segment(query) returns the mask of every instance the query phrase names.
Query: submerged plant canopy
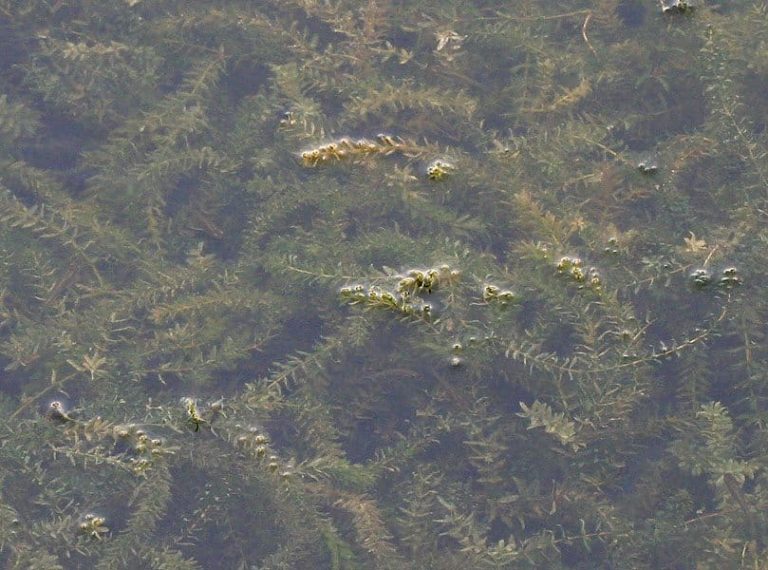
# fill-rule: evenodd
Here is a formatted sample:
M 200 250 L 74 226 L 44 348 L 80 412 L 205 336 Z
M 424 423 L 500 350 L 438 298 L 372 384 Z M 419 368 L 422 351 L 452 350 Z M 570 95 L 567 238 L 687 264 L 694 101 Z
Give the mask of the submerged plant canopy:
M 678 2 L 647 0 L 398 1 L 394 0 L 0 0 L 0 567 L 12 569 L 549 569 L 768 568 L 768 430 L 768 268 L 768 4 L 765 0 Z

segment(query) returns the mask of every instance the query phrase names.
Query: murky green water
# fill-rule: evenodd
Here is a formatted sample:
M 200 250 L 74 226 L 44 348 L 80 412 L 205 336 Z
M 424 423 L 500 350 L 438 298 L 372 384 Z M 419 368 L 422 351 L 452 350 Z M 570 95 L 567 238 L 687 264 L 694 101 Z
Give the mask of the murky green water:
M 0 0 L 0 544 L 0 567 L 18 569 L 560 569 L 693 569 L 764 568 L 768 553 L 767 329 L 768 177 L 768 2 L 604 0 L 474 2 L 369 0 L 183 1 Z

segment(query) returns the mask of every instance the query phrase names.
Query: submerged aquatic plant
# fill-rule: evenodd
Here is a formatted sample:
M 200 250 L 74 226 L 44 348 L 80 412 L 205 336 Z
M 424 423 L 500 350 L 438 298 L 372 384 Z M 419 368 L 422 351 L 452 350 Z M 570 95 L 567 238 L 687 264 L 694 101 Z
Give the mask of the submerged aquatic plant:
M 64 2 L 0 0 L 0 425 L 0 563 L 7 568 L 335 568 L 757 568 L 766 557 L 768 359 L 766 277 L 768 191 L 765 80 L 768 75 L 766 2 L 702 3 L 619 0 L 394 3 L 390 1 Z

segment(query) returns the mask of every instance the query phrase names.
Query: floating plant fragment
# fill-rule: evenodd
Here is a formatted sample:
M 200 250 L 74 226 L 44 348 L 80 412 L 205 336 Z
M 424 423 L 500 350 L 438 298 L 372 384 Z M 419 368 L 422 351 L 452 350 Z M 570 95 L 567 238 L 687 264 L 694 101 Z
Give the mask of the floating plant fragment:
M 82 521 L 78 526 L 80 533 L 93 539 L 101 540 L 110 530 L 106 525 L 106 520 L 104 517 L 91 513 L 85 515 Z
M 698 268 L 693 271 L 690 275 L 691 282 L 695 288 L 702 289 L 709 286 L 713 280 L 712 273 L 708 270 L 704 268 Z
M 658 173 L 658 164 L 656 160 L 650 157 L 646 157 L 639 160 L 637 164 L 637 168 L 640 173 L 646 175 L 652 175 Z
M 686 13 L 691 11 L 695 7 L 695 2 L 684 0 L 660 0 L 661 8 L 663 13 Z
M 442 180 L 449 176 L 456 168 L 453 164 L 441 159 L 436 159 L 427 166 L 426 173 L 429 180 L 436 181 Z
M 734 267 L 727 267 L 722 270 L 720 278 L 718 282 L 718 286 L 724 289 L 731 289 L 738 286 L 742 285 L 742 279 L 738 274 L 738 270 Z

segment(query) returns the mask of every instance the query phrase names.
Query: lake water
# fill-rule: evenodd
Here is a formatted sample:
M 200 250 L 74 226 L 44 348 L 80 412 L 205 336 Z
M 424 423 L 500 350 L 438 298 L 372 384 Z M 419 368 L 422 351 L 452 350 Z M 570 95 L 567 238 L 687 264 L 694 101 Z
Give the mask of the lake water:
M 178 1 L 0 0 L 0 567 L 11 569 L 694 569 L 763 568 L 768 557 L 768 370 L 766 266 L 768 251 L 768 2 L 760 1 L 596 0 L 424 1 L 366 0 Z

